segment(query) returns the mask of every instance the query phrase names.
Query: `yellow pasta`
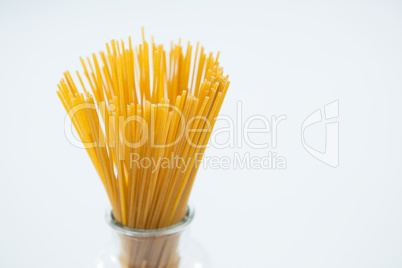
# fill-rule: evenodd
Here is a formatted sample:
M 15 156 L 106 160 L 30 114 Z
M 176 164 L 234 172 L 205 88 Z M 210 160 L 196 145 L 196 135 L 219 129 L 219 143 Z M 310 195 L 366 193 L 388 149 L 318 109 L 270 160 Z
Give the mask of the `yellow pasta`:
M 197 42 L 195 52 L 189 42 L 186 46 L 171 43 L 171 50 L 167 53 L 163 46 L 155 44 L 153 40 L 149 46 L 142 33 L 142 44 L 134 48 L 130 37 L 127 44 L 122 41 L 112 40 L 106 47 L 106 51 L 81 60 L 85 82 L 77 71 L 80 91 L 68 71 L 58 85 L 58 95 L 83 143 L 100 177 L 112 206 L 115 218 L 123 225 L 138 229 L 154 229 L 166 227 L 176 223 L 182 219 L 186 212 L 187 203 L 198 168 L 229 85 L 228 76 L 224 76 L 218 61 L 219 52 L 215 58 L 212 53 L 207 55 Z M 144 258 L 138 266 L 150 261 Z

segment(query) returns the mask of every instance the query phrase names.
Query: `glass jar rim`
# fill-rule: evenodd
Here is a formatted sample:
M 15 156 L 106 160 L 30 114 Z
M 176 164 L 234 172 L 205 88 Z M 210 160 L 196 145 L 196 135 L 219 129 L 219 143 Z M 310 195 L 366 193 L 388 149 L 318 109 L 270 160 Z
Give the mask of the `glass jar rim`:
M 156 229 L 136 229 L 128 227 L 123 225 L 115 219 L 112 209 L 109 209 L 106 214 L 106 221 L 111 228 L 115 230 L 118 234 L 135 237 L 141 236 L 142 237 L 151 237 L 168 235 L 178 233 L 184 230 L 192 221 L 194 217 L 194 212 L 195 214 L 194 208 L 188 205 L 186 214 L 179 222 L 173 225 L 167 227 Z

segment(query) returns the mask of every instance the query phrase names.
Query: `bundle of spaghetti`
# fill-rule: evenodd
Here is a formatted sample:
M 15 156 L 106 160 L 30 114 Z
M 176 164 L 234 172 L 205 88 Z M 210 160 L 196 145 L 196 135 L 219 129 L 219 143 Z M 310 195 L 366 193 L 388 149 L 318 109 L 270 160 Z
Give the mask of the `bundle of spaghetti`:
M 137 229 L 155 229 L 170 226 L 181 220 L 186 213 L 187 203 L 195 177 L 229 85 L 228 76 L 224 76 L 218 61 L 219 55 L 207 54 L 198 43 L 195 49 L 188 43 L 185 50 L 180 41 L 176 44 L 171 43 L 169 52 L 165 52 L 164 46 L 155 44 L 153 38 L 150 46 L 145 40 L 143 31 L 142 42 L 139 46 L 133 47 L 130 37 L 127 43 L 112 40 L 106 47 L 106 51 L 81 60 L 86 81 L 76 72 L 81 89 L 80 91 L 69 72 L 64 73 L 64 77 L 59 84 L 57 93 L 89 155 L 104 186 L 112 207 L 114 216 L 122 225 Z M 137 255 L 136 260 L 125 267 L 148 267 L 152 257 L 156 264 L 163 258 L 177 259 L 173 252 L 149 252 L 144 245 L 140 246 L 142 251 L 147 251 L 142 258 L 138 258 L 139 248 L 134 245 L 129 245 L 130 251 Z M 149 243 L 149 247 L 159 247 L 154 243 Z

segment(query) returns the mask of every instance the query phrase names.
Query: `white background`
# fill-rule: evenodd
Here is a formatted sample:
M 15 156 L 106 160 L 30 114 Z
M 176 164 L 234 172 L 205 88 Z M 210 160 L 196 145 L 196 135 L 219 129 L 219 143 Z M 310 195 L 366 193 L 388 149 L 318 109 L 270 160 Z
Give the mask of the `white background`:
M 141 26 L 145 27 L 147 39 L 154 35 L 156 41 L 169 45 L 171 40 L 200 41 L 207 51 L 221 51 L 221 62 L 232 83 L 221 113 L 235 118 L 237 101 L 242 101 L 244 118 L 257 114 L 269 117 L 285 114 L 288 119 L 278 124 L 278 148 L 254 149 L 244 144 L 240 147 L 220 149 L 208 148 L 207 155 L 232 157 L 235 152 L 261 157 L 271 150 L 287 159 L 287 170 L 223 169 L 200 169 L 193 189 L 192 200 L 198 212 L 190 233 L 205 248 L 214 267 L 318 267 L 402 267 L 402 184 L 401 180 L 402 140 L 402 108 L 401 104 L 402 68 L 402 1 L 234 1 L 164 2 L 74 1 L 4 1 L 0 3 L 0 114 L 1 118 L 0 179 L 0 267 L 93 267 L 97 253 L 110 239 L 111 233 L 104 221 L 104 213 L 109 204 L 100 181 L 85 151 L 72 146 L 64 136 L 64 110 L 56 95 L 57 84 L 65 70 L 82 71 L 78 58 L 104 49 L 104 44 L 113 38 L 119 39 L 131 36 L 136 44 L 140 42 Z M 305 151 L 301 143 L 301 124 L 309 114 L 335 100 L 339 100 L 340 148 L 339 167 L 333 168 L 315 159 Z M 325 128 L 320 124 L 306 132 L 311 146 L 324 148 Z M 269 134 L 253 134 L 252 139 L 256 142 L 267 140 Z

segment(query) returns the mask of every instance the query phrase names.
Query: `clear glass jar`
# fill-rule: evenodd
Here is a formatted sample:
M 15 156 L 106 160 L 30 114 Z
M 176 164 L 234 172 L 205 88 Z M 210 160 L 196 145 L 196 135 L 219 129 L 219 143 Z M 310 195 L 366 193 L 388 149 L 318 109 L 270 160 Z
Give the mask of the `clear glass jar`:
M 171 226 L 165 228 L 150 230 L 133 229 L 122 225 L 114 218 L 112 210 L 106 214 L 106 221 L 113 230 L 114 238 L 111 244 L 104 248 L 99 255 L 96 264 L 96 268 L 209 268 L 207 255 L 201 246 L 189 237 L 189 226 L 194 217 L 194 209 L 188 207 L 185 217 L 179 222 Z

